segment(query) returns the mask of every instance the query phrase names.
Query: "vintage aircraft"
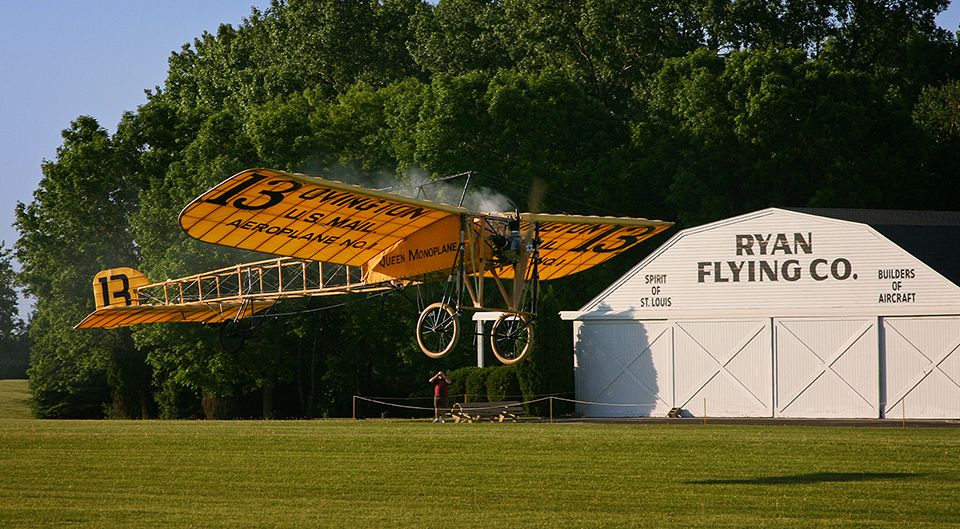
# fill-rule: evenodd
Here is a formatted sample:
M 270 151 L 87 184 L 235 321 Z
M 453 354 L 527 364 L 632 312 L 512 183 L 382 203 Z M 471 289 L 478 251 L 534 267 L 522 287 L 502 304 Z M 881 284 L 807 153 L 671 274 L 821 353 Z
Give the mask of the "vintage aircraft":
M 459 315 L 465 310 L 499 313 L 489 336 L 494 355 L 504 364 L 518 363 L 527 353 L 532 337 L 539 281 L 563 277 L 595 266 L 668 228 L 673 223 L 636 218 L 469 211 L 463 207 L 404 196 L 310 176 L 266 169 L 249 169 L 230 177 L 192 201 L 180 214 L 179 223 L 189 236 L 205 242 L 282 256 L 276 259 L 247 263 L 192 276 L 153 283 L 132 267 L 101 271 L 93 280 L 96 309 L 77 328 L 112 328 L 156 322 L 234 322 L 262 315 L 280 299 L 389 290 L 430 281 L 446 281 L 442 298 L 422 308 L 415 331 L 420 348 L 428 357 L 441 358 L 454 348 L 460 335 Z M 495 284 L 499 302 L 486 307 L 483 289 L 485 281 Z

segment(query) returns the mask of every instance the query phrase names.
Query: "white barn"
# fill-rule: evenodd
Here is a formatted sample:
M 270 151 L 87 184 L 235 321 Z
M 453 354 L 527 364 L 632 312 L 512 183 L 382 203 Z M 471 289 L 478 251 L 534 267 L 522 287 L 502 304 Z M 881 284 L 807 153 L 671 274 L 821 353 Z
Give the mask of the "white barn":
M 793 210 L 770 208 L 681 231 L 579 310 L 561 313 L 564 319 L 573 320 L 577 409 L 586 416 L 664 416 L 673 408 L 684 408 L 685 415 L 723 417 L 842 418 L 960 418 L 960 228 L 960 213 L 863 210 Z

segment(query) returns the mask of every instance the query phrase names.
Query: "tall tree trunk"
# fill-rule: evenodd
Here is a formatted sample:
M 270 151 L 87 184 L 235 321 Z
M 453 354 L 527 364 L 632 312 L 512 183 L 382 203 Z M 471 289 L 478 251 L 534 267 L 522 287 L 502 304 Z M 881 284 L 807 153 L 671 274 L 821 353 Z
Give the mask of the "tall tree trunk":
M 263 419 L 273 419 L 274 415 L 273 404 L 273 385 L 272 380 L 264 384 L 262 388 L 262 415 Z

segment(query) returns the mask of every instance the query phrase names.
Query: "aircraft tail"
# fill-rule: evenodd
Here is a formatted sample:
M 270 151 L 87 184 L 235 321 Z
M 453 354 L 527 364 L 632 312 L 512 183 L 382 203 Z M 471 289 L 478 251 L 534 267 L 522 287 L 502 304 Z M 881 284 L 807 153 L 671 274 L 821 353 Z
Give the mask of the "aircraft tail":
M 93 278 L 93 291 L 97 310 L 108 307 L 140 305 L 139 288 L 150 283 L 147 277 L 141 272 L 135 269 L 127 267 L 120 267 L 101 271 Z

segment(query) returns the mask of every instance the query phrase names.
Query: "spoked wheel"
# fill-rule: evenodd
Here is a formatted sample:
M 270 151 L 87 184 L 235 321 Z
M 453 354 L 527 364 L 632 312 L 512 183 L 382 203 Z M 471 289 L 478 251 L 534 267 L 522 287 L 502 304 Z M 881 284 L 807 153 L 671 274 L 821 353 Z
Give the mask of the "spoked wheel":
M 450 305 L 442 302 L 435 302 L 424 309 L 418 320 L 416 330 L 418 344 L 423 352 L 431 358 L 441 358 L 454 349 L 459 337 L 459 323 L 454 310 Z
M 495 322 L 492 329 L 490 340 L 493 353 L 503 364 L 510 365 L 520 362 L 528 352 L 533 338 L 533 329 L 529 316 L 515 313 L 503 313 Z
M 237 320 L 229 319 L 224 321 L 220 329 L 219 341 L 222 349 L 228 353 L 235 353 L 241 350 L 247 341 L 253 334 L 253 327 L 250 322 L 244 319 Z

